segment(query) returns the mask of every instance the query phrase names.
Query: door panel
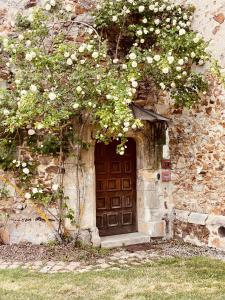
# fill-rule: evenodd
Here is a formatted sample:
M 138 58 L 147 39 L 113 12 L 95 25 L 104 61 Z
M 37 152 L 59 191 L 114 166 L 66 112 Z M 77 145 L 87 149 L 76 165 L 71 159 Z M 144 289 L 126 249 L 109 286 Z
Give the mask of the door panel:
M 96 204 L 97 226 L 99 229 L 100 236 L 135 232 L 137 228 L 136 227 L 136 145 L 134 139 L 128 139 L 127 148 L 124 156 L 121 156 L 116 153 L 117 142 L 113 142 L 108 145 L 101 143 L 97 143 L 95 151 L 96 184 Z

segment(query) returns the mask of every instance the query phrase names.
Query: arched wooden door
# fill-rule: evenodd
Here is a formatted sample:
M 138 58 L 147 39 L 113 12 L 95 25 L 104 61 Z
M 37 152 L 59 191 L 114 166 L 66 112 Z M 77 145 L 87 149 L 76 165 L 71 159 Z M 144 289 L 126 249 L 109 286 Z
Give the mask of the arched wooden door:
M 113 142 L 108 145 L 101 143 L 96 144 L 95 153 L 96 183 L 96 214 L 97 228 L 98 226 L 100 236 L 112 235 L 128 233 L 137 231 L 136 212 L 136 145 L 134 139 L 128 139 L 127 148 L 123 156 L 117 154 L 116 151 L 117 142 Z

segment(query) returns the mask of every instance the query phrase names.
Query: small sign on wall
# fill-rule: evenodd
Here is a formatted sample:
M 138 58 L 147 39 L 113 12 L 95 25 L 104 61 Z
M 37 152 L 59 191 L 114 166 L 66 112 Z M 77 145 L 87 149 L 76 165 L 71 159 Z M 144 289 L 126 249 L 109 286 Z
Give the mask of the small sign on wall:
M 162 182 L 167 182 L 171 181 L 171 170 L 169 169 L 163 169 L 162 172 Z
M 171 170 L 172 166 L 171 161 L 170 159 L 163 159 L 161 163 L 162 169 L 164 169 L 169 170 L 167 169 Z

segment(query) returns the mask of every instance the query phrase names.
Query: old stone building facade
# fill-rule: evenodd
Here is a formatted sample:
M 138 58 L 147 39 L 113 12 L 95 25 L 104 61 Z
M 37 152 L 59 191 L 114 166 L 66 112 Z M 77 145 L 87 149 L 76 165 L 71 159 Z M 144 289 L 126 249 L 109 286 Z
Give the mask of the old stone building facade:
M 153 108 L 157 114 L 153 119 L 143 118 L 145 126 L 141 131 L 127 133 L 134 151 L 121 159 L 112 154 L 113 145 L 100 149 L 92 138 L 92 128 L 87 128 L 85 135 L 91 146 L 89 150 L 82 153 L 83 169 L 77 176 L 74 158 L 71 154 L 65 162 L 64 186 L 69 206 L 79 212 L 77 217 L 80 218 L 80 237 L 87 242 L 97 246 L 123 245 L 129 242 L 129 237 L 119 238 L 112 245 L 112 240 L 100 237 L 99 233 L 107 234 L 103 229 L 108 228 L 108 234 L 138 232 L 132 236 L 133 242 L 145 242 L 153 238 L 181 238 L 186 241 L 196 244 L 225 249 L 225 91 L 205 67 L 201 72 L 206 72 L 210 85 L 209 92 L 203 97 L 199 103 L 190 109 L 174 109 L 168 98 L 163 94 L 151 91 L 150 99 L 155 99 L 145 104 L 145 108 Z M 11 200 L 1 201 L 0 208 L 2 212 L 0 232 L 1 239 L 5 242 L 15 243 L 27 241 L 35 243 L 46 242 L 54 238 L 56 223 L 52 215 L 48 213 L 49 222 L 43 221 L 37 210 L 12 196 Z M 196 5 L 195 19 L 193 25 L 205 38 L 210 43 L 208 47 L 214 57 L 225 67 L 225 4 L 223 0 L 209 1 L 190 0 L 178 2 Z M 10 23 L 13 19 L 18 9 L 23 9 L 28 1 L 6 1 L 0 0 L 0 34 L 7 34 L 10 30 Z M 57 180 L 57 162 L 55 158 L 40 157 L 41 162 L 38 172 L 47 180 Z M 161 115 L 170 119 L 168 128 L 163 127 L 165 138 L 163 143 L 154 138 L 154 131 Z M 112 227 L 117 225 L 117 218 L 122 218 L 126 229 L 113 232 Z M 71 235 L 75 235 L 78 229 L 68 222 L 66 226 Z M 82 188 L 82 193 L 78 204 L 77 197 L 77 177 Z M 88 14 L 83 11 L 76 17 L 82 20 L 88 20 Z M 111 197 L 111 211 L 107 213 L 107 197 Z M 135 202 L 129 202 L 130 193 L 135 193 Z M 104 168 L 109 165 L 111 173 L 104 173 Z M 1 78 L 0 85 L 4 85 L 4 78 Z M 104 187 L 109 184 L 109 193 Z M 84 9 L 89 7 L 85 0 Z M 170 167 L 172 172 L 170 181 Z

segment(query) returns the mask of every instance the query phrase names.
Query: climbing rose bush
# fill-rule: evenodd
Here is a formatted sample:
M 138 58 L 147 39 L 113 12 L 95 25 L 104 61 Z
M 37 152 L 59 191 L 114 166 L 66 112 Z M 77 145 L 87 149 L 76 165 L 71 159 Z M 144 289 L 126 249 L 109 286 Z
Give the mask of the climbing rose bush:
M 193 16 L 194 8 L 190 6 L 186 7 L 174 4 L 168 0 L 146 0 L 108 1 L 104 0 L 98 3 L 96 15 L 96 26 L 108 32 L 116 28 L 120 41 L 125 41 L 129 45 L 125 62 L 123 57 L 118 62 L 123 64 L 123 67 L 129 69 L 130 73 L 133 71 L 133 79 L 138 81 L 146 77 L 150 77 L 160 89 L 168 91 L 177 104 L 189 107 L 198 100 L 200 96 L 207 88 L 207 84 L 202 75 L 194 71 L 193 66 L 202 66 L 209 60 L 209 56 L 206 52 L 206 44 L 201 35 L 193 31 L 191 27 Z
M 8 37 L 1 37 L 0 64 L 6 66 L 9 76 L 7 88 L 0 91 L 0 157 L 0 161 L 7 168 L 15 169 L 15 163 L 12 164 L 14 151 L 2 150 L 17 146 L 25 143 L 33 151 L 44 154 L 68 151 L 68 145 L 75 144 L 88 148 L 83 140 L 82 131 L 84 126 L 93 126 L 94 137 L 99 141 L 108 142 L 112 139 L 119 139 L 118 153 L 123 155 L 125 150 L 126 135 L 129 130 L 135 130 L 142 127 L 142 122 L 134 117 L 129 105 L 136 100 L 140 82 L 146 79 L 151 79 L 159 89 L 167 92 L 175 101 L 176 105 L 189 107 L 198 100 L 207 87 L 207 83 L 202 75 L 196 72 L 196 66 L 202 66 L 209 58 L 205 50 L 207 46 L 202 37 L 191 29 L 194 8 L 173 4 L 168 0 L 119 0 L 113 1 L 103 0 L 99 2 L 93 12 L 93 25 L 76 21 L 73 16 L 73 3 L 56 0 L 49 0 L 43 7 L 35 8 L 28 16 L 18 15 L 13 34 Z M 31 173 L 27 167 L 21 169 L 23 177 L 30 178 Z M 27 195 L 27 199 L 41 191 L 36 189 Z

